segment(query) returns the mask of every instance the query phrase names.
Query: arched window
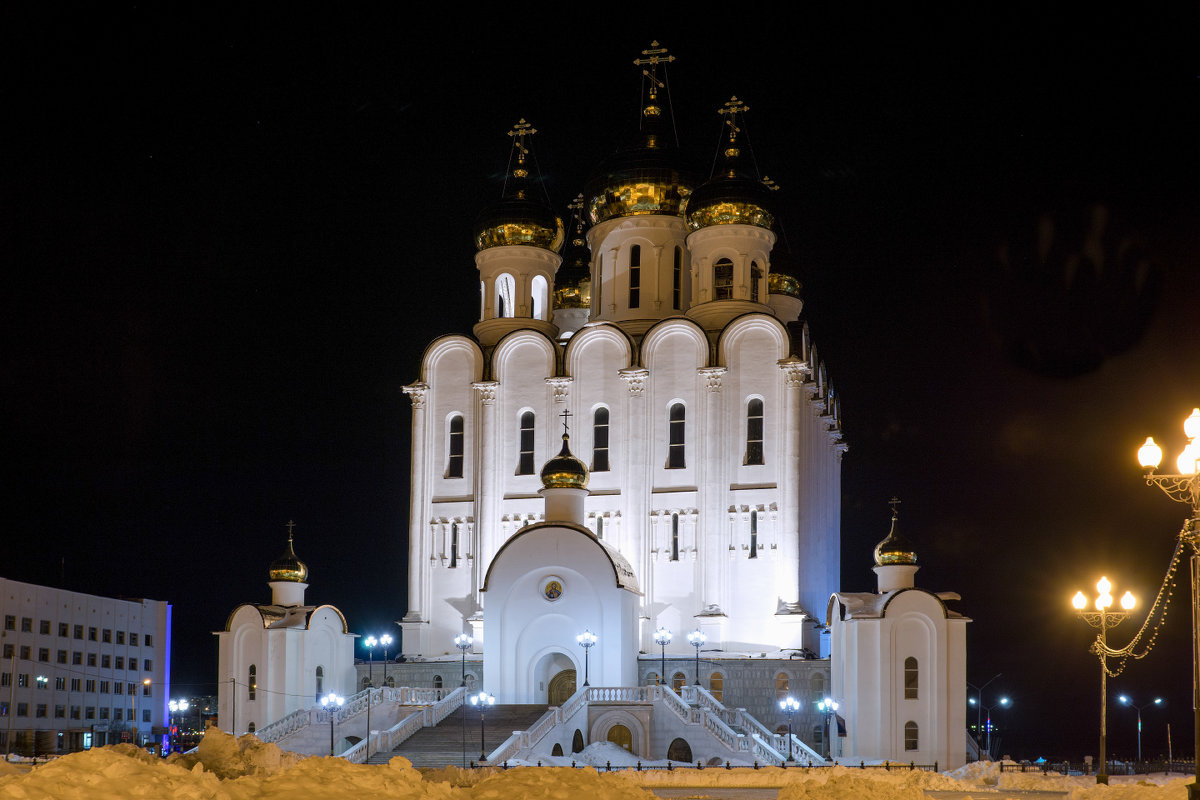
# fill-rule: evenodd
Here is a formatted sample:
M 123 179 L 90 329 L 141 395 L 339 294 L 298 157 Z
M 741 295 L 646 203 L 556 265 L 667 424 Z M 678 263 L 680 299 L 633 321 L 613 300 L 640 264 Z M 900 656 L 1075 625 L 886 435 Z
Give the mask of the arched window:
M 919 671 L 917 659 L 913 657 L 907 657 L 904 662 L 904 695 L 905 699 L 918 699 Z
M 515 282 L 512 275 L 505 273 L 497 277 L 495 285 L 495 309 L 497 318 L 515 316 Z
M 681 672 L 675 672 L 672 677 L 672 688 L 675 692 L 679 692 L 684 685 L 685 685 L 686 679 L 685 675 Z
M 552 749 L 551 756 L 563 756 L 564 752 L 561 743 L 555 743 Z
M 519 445 L 520 449 L 517 473 L 522 475 L 534 473 L 534 429 L 535 417 L 533 412 L 527 411 L 520 416 L 520 428 Z
M 818 701 L 822 699 L 825 692 L 825 683 L 823 674 L 814 674 L 810 680 L 810 690 L 814 698 Z
M 324 671 L 323 666 L 317 666 L 315 672 L 316 701 L 319 702 L 324 692 Z
M 531 285 L 531 295 L 532 311 L 531 316 L 535 319 L 546 319 L 548 304 L 548 285 L 546 279 L 540 275 L 536 275 L 532 278 Z
M 692 751 L 687 741 L 681 738 L 675 738 L 668 747 L 667 758 L 670 761 L 678 761 L 686 763 L 691 763 L 693 756 Z
M 671 561 L 679 561 L 679 518 L 677 513 L 673 513 L 671 521 Z
M 749 558 L 756 559 L 758 547 L 757 536 L 757 532 L 758 512 L 755 510 L 750 513 L 750 525 Z
M 252 720 L 248 725 L 247 729 L 248 733 L 254 733 L 256 729 L 256 725 Z
M 645 677 L 644 685 L 648 686 L 652 686 L 657 685 L 659 681 L 659 677 L 657 673 L 652 671 L 647 673 Z
M 681 306 L 682 284 L 682 252 L 681 248 L 677 246 L 674 251 L 673 274 L 672 280 L 673 306 L 673 310 L 680 310 Z
M 669 409 L 669 443 L 667 469 L 685 469 L 685 406 L 681 403 L 675 403 Z
M 716 300 L 731 299 L 733 287 L 733 262 L 727 258 L 722 258 L 715 262 L 713 276 L 713 298 Z
M 713 672 L 709 678 L 709 692 L 717 701 L 721 701 L 723 696 L 723 674 L 719 672 Z
M 778 673 L 775 679 L 775 682 L 777 699 L 781 700 L 787 697 L 790 683 L 789 676 L 785 673 Z
M 904 749 L 907 751 L 914 751 L 919 749 L 919 729 L 918 724 L 914 721 L 907 721 L 904 727 Z
M 449 568 L 456 568 L 458 560 L 459 540 L 459 523 L 451 523 L 450 553 L 450 559 Z
M 250 664 L 248 670 L 248 679 L 247 683 L 248 693 L 248 700 L 256 700 L 256 691 L 257 687 L 256 676 L 257 672 L 256 665 Z
M 578 729 L 576 729 L 572 738 L 572 753 L 579 753 L 585 748 L 582 732 Z
M 449 421 L 447 467 L 446 478 L 463 478 L 464 444 L 464 423 L 462 414 L 454 414 Z
M 441 675 L 434 675 L 432 681 L 432 687 L 437 689 L 443 688 L 443 680 Z
M 609 410 L 603 407 L 595 409 L 593 424 L 593 461 L 592 472 L 609 471 Z
M 361 677 L 360 686 L 360 690 L 364 690 L 372 687 L 372 684 L 370 676 L 365 675 Z
M 763 465 L 763 403 L 761 399 L 751 398 L 747 404 L 746 419 L 747 423 L 746 432 L 746 448 L 744 464 L 749 465 Z
M 760 296 L 760 285 L 762 281 L 762 271 L 756 262 L 752 261 L 750 270 L 751 280 L 751 300 L 754 302 L 759 302 Z
M 640 256 L 641 252 L 640 245 L 632 245 L 630 252 L 629 285 L 629 308 L 634 309 L 638 308 L 640 303 Z

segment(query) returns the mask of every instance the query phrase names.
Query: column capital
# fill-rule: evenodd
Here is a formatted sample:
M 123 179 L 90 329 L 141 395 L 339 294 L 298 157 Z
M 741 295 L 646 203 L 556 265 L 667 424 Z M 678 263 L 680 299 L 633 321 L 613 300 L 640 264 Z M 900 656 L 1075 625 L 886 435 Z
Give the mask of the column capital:
M 794 356 L 780 360 L 777 363 L 784 374 L 785 386 L 788 388 L 798 388 L 802 386 L 811 371 L 808 365 L 808 363 Z
M 549 377 L 545 379 L 545 383 L 553 389 L 554 402 L 558 403 L 566 401 L 569 395 L 569 391 L 573 380 L 571 377 Z
M 629 369 L 623 369 L 618 371 L 619 377 L 626 382 L 630 395 L 637 396 L 642 396 L 645 389 L 645 384 L 648 377 L 648 369 L 631 368 Z
M 485 381 L 473 383 L 472 386 L 477 392 L 481 401 L 485 405 L 494 405 L 496 398 L 496 394 L 499 383 L 495 381 Z
M 704 367 L 697 370 L 699 375 L 704 379 L 706 389 L 710 392 L 720 392 L 722 388 L 722 379 L 728 370 L 724 367 Z
M 423 408 L 428 394 L 429 387 L 426 383 L 419 382 L 402 387 L 402 392 L 409 397 L 412 402 L 414 408 L 419 409 Z

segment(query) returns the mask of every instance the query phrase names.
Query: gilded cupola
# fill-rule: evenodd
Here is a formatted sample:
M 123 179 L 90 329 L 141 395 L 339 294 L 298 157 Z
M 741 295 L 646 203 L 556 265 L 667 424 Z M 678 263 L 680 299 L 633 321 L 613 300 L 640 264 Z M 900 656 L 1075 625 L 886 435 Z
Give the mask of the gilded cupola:
M 590 475 L 585 465 L 569 451 L 569 434 L 565 429 L 562 436 L 563 445 L 559 454 L 547 461 L 541 471 L 540 475 L 544 489 L 586 489 Z
M 292 530 L 294 523 L 288 522 L 289 534 L 286 549 L 283 554 L 274 560 L 269 567 L 269 581 L 278 581 L 300 583 L 305 583 L 308 578 L 308 567 L 296 555 L 293 548 L 293 539 Z
M 473 228 L 476 248 L 481 251 L 489 248 L 516 245 L 537 247 L 557 253 L 561 249 L 564 238 L 563 222 L 552 210 L 543 188 L 539 186 L 533 173 L 533 158 L 528 140 L 537 131 L 522 118 L 508 134 L 513 139 L 509 168 L 506 173 L 501 199 L 485 208 L 477 217 Z
M 917 561 L 917 556 L 914 546 L 900 532 L 898 528 L 898 512 L 895 506 L 900 502 L 893 498 L 891 528 L 886 538 L 877 544 L 874 551 L 874 558 L 876 566 L 905 565 L 915 565 Z
M 740 224 L 772 229 L 775 218 L 771 187 L 752 174 L 752 159 L 749 152 L 744 117 L 749 108 L 734 96 L 719 112 L 724 117 L 725 135 L 712 176 L 692 192 L 685 205 L 685 218 L 690 231 L 715 225 Z
M 591 256 L 585 237 L 586 229 L 582 218 L 583 198 L 581 193 L 570 206 L 572 213 L 569 236 L 563 249 L 563 260 L 555 275 L 554 286 L 554 305 L 556 309 L 579 308 L 589 308 L 591 304 Z
M 692 171 L 688 168 L 675 136 L 666 81 L 666 66 L 675 59 L 655 41 L 633 63 L 642 69 L 643 89 L 638 133 L 630 142 L 601 162 L 586 188 L 587 213 L 593 225 L 615 218 L 640 215 L 681 215 L 684 203 L 695 183 Z

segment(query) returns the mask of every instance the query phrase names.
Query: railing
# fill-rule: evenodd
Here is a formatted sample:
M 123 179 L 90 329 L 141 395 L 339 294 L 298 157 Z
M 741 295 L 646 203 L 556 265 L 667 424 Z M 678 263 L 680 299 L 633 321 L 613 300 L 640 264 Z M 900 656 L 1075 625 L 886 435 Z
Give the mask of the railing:
M 295 711 L 276 721 L 256 731 L 254 735 L 263 743 L 277 742 L 297 731 L 311 724 L 311 716 L 314 709 L 306 708 Z
M 778 765 L 770 763 L 734 764 L 727 759 L 723 764 L 714 764 L 674 762 L 668 761 L 666 766 L 642 764 L 640 760 L 633 765 L 614 765 L 609 762 L 602 766 L 572 762 L 570 768 L 585 769 L 595 769 L 599 771 L 674 771 L 691 769 L 696 771 L 711 770 L 759 770 L 765 768 L 778 766 L 787 769 L 796 769 L 808 771 L 836 768 L 840 766 L 851 769 L 881 769 L 887 771 L 917 771 L 938 772 L 938 762 L 930 764 L 899 763 L 865 764 L 840 764 L 836 762 L 788 766 L 785 762 Z M 510 768 L 506 761 L 476 766 L 488 766 L 506 770 Z M 544 766 L 541 761 L 537 761 L 535 766 Z
M 1157 759 L 1148 761 L 1108 761 L 1106 775 L 1133 775 L 1157 773 L 1165 773 L 1194 774 L 1194 761 Z M 1036 763 L 1025 761 L 1017 763 L 999 762 L 1000 772 L 1026 772 L 1047 774 L 1053 772 L 1064 775 L 1075 774 L 1090 775 L 1095 773 L 1095 763 L 1066 761 Z
M 424 726 L 424 710 L 415 712 L 402 720 L 390 729 L 381 732 L 379 736 L 379 747 L 381 751 L 389 752 L 409 738 Z
M 591 703 L 648 703 L 653 701 L 653 687 L 640 686 L 636 687 L 588 687 L 587 701 Z
M 426 707 L 426 726 L 435 726 L 464 704 L 467 692 L 466 687 L 460 686 L 444 694 L 440 694 L 435 701 L 431 701 L 433 705 Z M 442 693 L 446 691 L 442 689 L 428 691 Z

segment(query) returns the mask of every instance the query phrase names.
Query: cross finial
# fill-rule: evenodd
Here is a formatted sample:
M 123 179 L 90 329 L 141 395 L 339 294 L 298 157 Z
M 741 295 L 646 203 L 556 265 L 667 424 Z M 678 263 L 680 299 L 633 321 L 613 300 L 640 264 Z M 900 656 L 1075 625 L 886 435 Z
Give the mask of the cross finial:
M 293 530 L 295 526 L 294 521 L 290 520 L 286 525 L 288 529 L 289 533 L 289 542 L 291 542 L 293 538 Z
M 568 410 L 564 410 L 560 416 L 564 417 L 563 418 L 564 432 L 564 437 L 569 436 L 569 430 L 568 419 L 571 414 Z
M 898 516 L 898 506 L 902 501 L 896 496 L 894 494 L 889 503 L 892 509 L 894 519 Z
M 725 123 L 729 129 L 729 143 L 733 144 L 736 140 L 737 133 L 741 130 L 737 123 L 737 118 L 739 114 L 743 114 L 749 110 L 747 106 L 735 96 L 732 96 L 730 101 L 726 101 L 723 108 L 718 109 L 718 113 L 727 117 Z
M 527 177 L 528 173 L 524 166 L 525 159 L 529 152 L 525 142 L 525 137 L 538 133 L 532 125 L 521 118 L 507 134 L 514 139 L 513 147 L 517 154 L 517 166 L 512 173 L 518 177 Z
M 641 51 L 643 58 L 635 59 L 634 64 L 643 67 L 642 75 L 650 81 L 649 98 L 652 104 L 656 98 L 658 89 L 666 85 L 657 77 L 657 68 L 660 63 L 669 63 L 675 60 L 674 55 L 669 55 L 667 49 L 654 40 L 648 49 Z M 649 70 L 644 68 L 650 66 Z

